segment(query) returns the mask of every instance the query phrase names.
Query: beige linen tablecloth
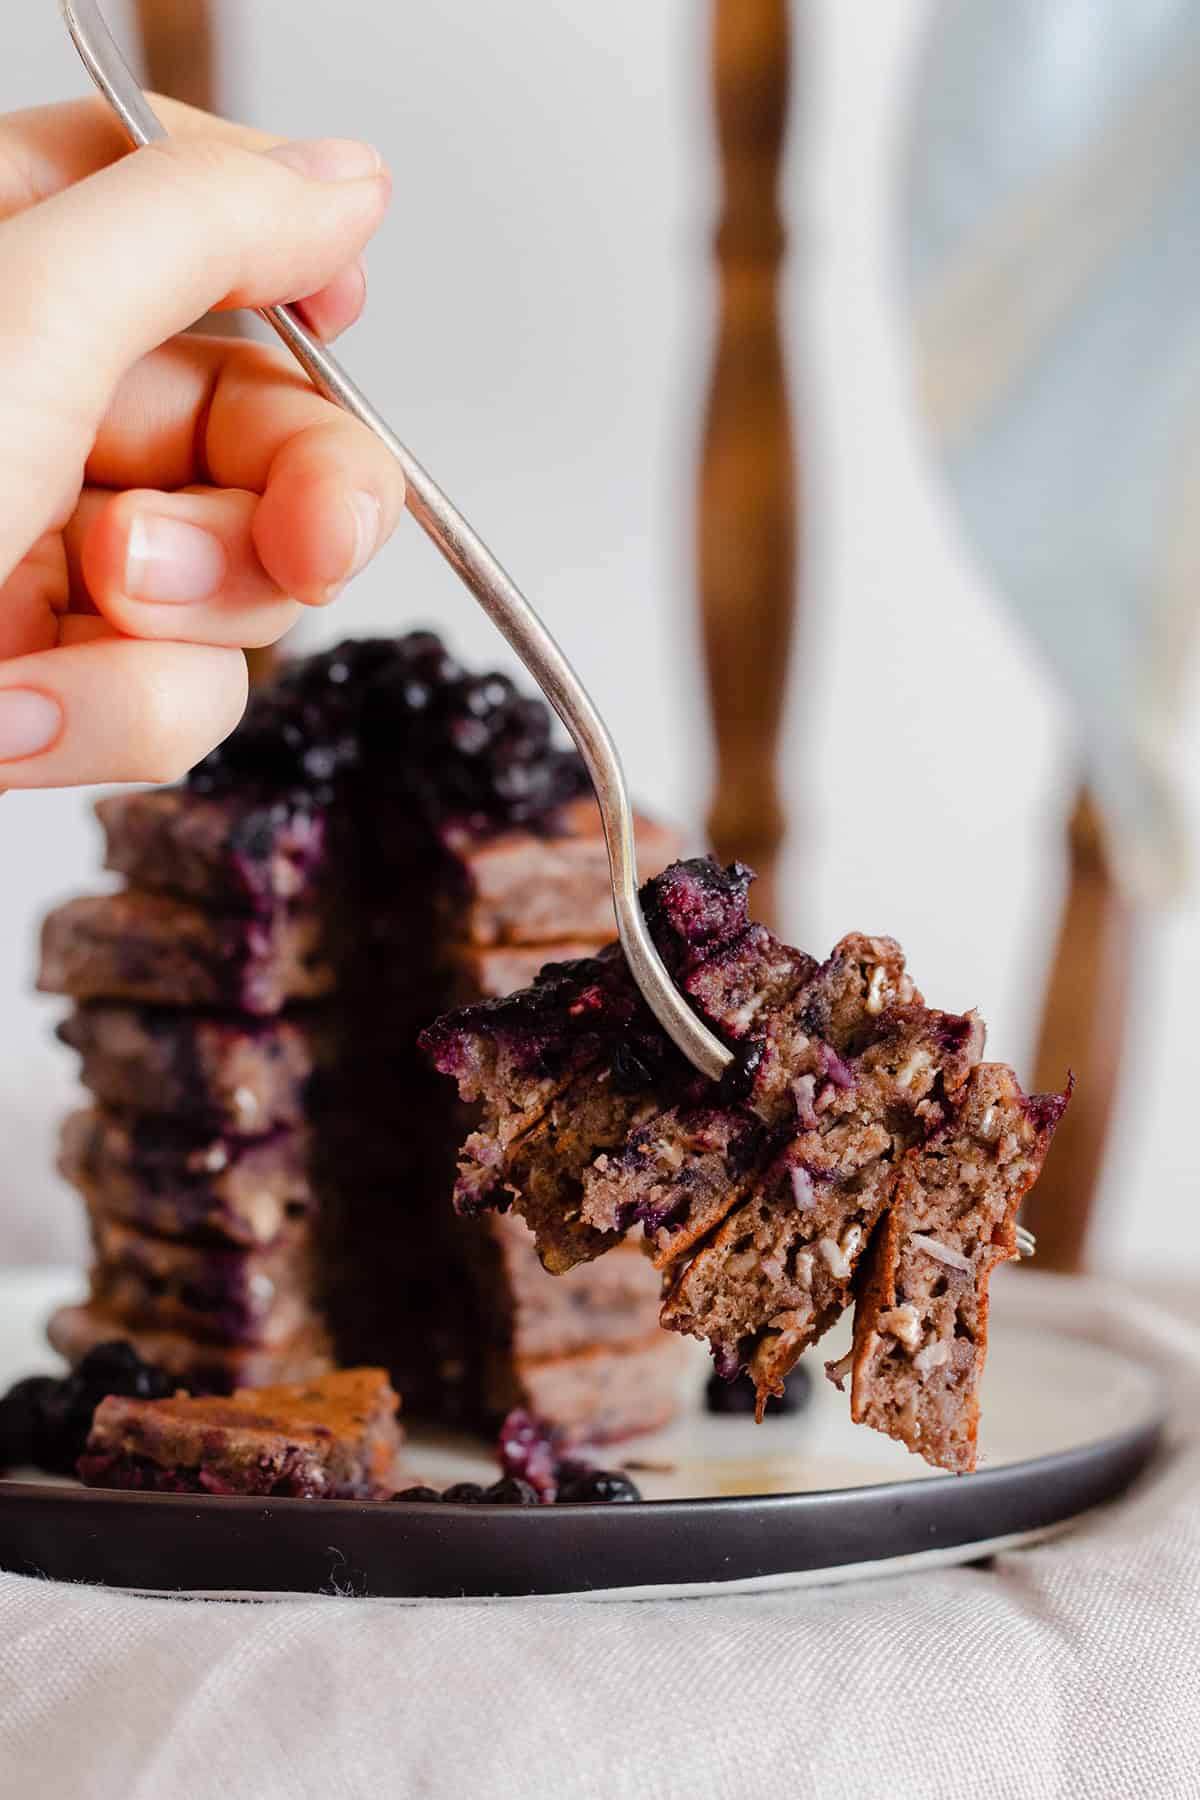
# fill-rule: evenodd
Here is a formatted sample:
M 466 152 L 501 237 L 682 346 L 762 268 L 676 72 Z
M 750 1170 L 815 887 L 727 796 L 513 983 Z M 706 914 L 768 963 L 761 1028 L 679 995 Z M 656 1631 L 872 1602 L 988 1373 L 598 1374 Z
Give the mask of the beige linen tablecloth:
M 1194 1310 L 1175 1311 L 1098 1283 L 1063 1284 L 1047 1276 L 1023 1282 L 1022 1309 L 1152 1360 L 1170 1376 L 1176 1406 L 1167 1454 L 1135 1492 L 1047 1545 L 1000 1555 L 988 1564 L 830 1588 L 798 1588 L 761 1595 L 602 1603 L 569 1600 L 431 1603 L 326 1599 L 246 1603 L 152 1599 L 0 1575 L 0 1794 L 42 1800 L 170 1800 L 249 1795 L 261 1800 L 407 1795 L 570 1796 L 804 1797 L 1096 1797 L 1200 1797 L 1200 1334 Z

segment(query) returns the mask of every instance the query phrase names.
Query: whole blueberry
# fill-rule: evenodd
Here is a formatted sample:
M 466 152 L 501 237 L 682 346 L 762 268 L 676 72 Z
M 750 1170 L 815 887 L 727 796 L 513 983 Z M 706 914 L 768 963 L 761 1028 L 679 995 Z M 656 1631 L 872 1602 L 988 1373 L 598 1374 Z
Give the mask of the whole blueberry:
M 630 1503 L 641 1501 L 642 1496 L 639 1489 L 630 1479 L 617 1471 L 593 1470 L 564 1484 L 558 1491 L 558 1502 L 564 1504 Z
M 74 1374 L 96 1397 L 96 1402 L 110 1394 L 140 1399 L 153 1399 L 171 1397 L 179 1385 L 175 1379 L 156 1367 L 146 1363 L 130 1343 L 123 1340 L 114 1340 L 97 1345 L 82 1358 Z
M 450 738 L 454 749 L 463 755 L 472 757 L 480 755 L 487 747 L 490 735 L 485 721 L 473 715 L 466 715 L 452 720 L 450 731 Z
M 421 1503 L 441 1502 L 442 1496 L 438 1491 L 430 1487 L 417 1485 L 400 1491 L 392 1496 L 393 1502 Z
M 39 1439 L 44 1406 L 59 1385 L 55 1377 L 35 1376 L 18 1381 L 0 1400 L 0 1469 L 38 1462 Z
M 457 703 L 462 712 L 480 719 L 485 719 L 503 709 L 511 700 L 515 693 L 512 682 L 497 673 L 469 679 L 462 683 L 456 696 Z
M 479 1504 L 485 1500 L 485 1491 L 481 1484 L 467 1481 L 457 1483 L 445 1489 L 441 1497 L 445 1502 L 464 1504 Z
M 161 1399 L 174 1393 L 179 1384 L 164 1372 L 145 1363 L 131 1344 L 119 1339 L 95 1346 L 71 1373 L 59 1380 L 45 1378 L 34 1399 L 33 1462 L 47 1472 L 70 1475 L 85 1448 L 95 1410 L 102 1400 L 112 1394 L 143 1400 Z
M 539 1505 L 539 1494 L 529 1482 L 517 1477 L 506 1477 L 499 1480 L 483 1492 L 482 1499 L 487 1504 L 532 1505 Z
M 654 1075 L 646 1063 L 630 1046 L 625 1040 L 618 1043 L 612 1059 L 611 1070 L 612 1085 L 618 1091 L 624 1093 L 636 1093 L 652 1083 Z

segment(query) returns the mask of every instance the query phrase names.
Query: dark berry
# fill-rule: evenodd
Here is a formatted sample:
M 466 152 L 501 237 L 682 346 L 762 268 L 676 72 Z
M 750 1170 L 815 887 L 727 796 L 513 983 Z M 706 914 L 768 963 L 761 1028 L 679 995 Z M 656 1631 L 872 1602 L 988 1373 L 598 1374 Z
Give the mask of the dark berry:
M 743 1370 L 747 1359 L 740 1348 L 735 1349 L 724 1343 L 713 1344 L 711 1351 L 712 1359 L 717 1378 L 724 1383 L 733 1383 Z
M 562 1486 L 585 1478 L 595 1473 L 594 1464 L 582 1459 L 566 1457 L 559 1459 L 557 1465 L 558 1482 Z
M 639 1489 L 628 1477 L 616 1471 L 592 1470 L 565 1483 L 559 1490 L 558 1501 L 562 1504 L 631 1503 L 641 1501 L 642 1497 Z
M 37 1464 L 43 1410 L 47 1401 L 60 1384 L 54 1377 L 34 1376 L 18 1381 L 0 1400 L 0 1470 L 26 1464 Z
M 36 1439 L 36 1463 L 49 1472 L 66 1475 L 71 1473 L 86 1444 L 95 1407 L 102 1396 L 95 1396 L 77 1375 L 71 1374 L 58 1383 L 44 1398 Z
M 508 708 L 509 731 L 515 741 L 522 742 L 530 748 L 543 748 L 549 741 L 552 729 L 550 711 L 545 701 L 538 697 L 517 695 Z
M 544 776 L 537 769 L 521 762 L 510 762 L 500 757 L 495 757 L 494 787 L 498 796 L 513 807 L 521 807 L 535 800 Z
M 752 1090 L 766 1051 L 765 1040 L 758 1038 L 753 1038 L 744 1041 L 735 1048 L 733 1059 L 726 1068 L 719 1083 L 718 1094 L 721 1101 L 730 1104 L 735 1104 L 747 1098 Z
M 413 630 L 399 639 L 397 649 L 402 659 L 414 663 L 422 659 L 437 658 L 443 656 L 443 647 L 440 639 L 434 632 L 426 630 Z
M 617 1045 L 612 1061 L 611 1070 L 613 1087 L 621 1092 L 635 1093 L 651 1085 L 653 1081 L 653 1075 L 646 1063 L 633 1050 L 626 1042 Z
M 464 1504 L 480 1504 L 486 1499 L 484 1487 L 480 1484 L 468 1481 L 454 1484 L 444 1490 L 441 1497 L 445 1502 Z
M 428 1486 L 414 1486 L 398 1492 L 392 1496 L 393 1502 L 421 1503 L 441 1502 L 442 1496 L 438 1491 Z
M 487 719 L 501 710 L 512 700 L 515 691 L 511 682 L 502 676 L 493 674 L 476 678 L 463 683 L 459 691 L 458 702 L 465 712 L 481 720 Z
M 444 691 L 453 687 L 465 677 L 462 667 L 445 649 L 440 639 L 433 632 L 416 632 L 399 639 L 399 661 L 415 671 L 437 689 Z
M 756 1391 L 752 1380 L 743 1373 L 730 1380 L 724 1379 L 716 1370 L 710 1375 L 705 1391 L 705 1405 L 710 1413 L 725 1416 L 753 1416 L 756 1408 Z M 804 1410 L 812 1397 L 812 1378 L 807 1368 L 801 1363 L 791 1371 L 782 1397 L 769 1396 L 765 1409 L 765 1417 L 796 1414 Z
M 145 1362 L 129 1342 L 121 1340 L 113 1340 L 96 1346 L 84 1356 L 75 1369 L 75 1377 L 91 1389 L 98 1401 L 110 1394 L 146 1400 L 169 1397 L 175 1393 L 179 1384 L 163 1371 Z
M 16 1426 L 24 1431 L 29 1454 L 25 1459 L 50 1473 L 71 1474 L 86 1445 L 96 1407 L 110 1393 L 143 1400 L 167 1397 L 178 1385 L 172 1378 L 144 1363 L 132 1346 L 122 1340 L 99 1344 L 85 1356 L 75 1370 L 62 1379 L 38 1378 L 18 1384 L 0 1404 L 5 1411 L 11 1405 Z M 7 1430 L 0 1424 L 0 1439 L 7 1441 Z
M 450 728 L 450 738 L 453 748 L 464 756 L 475 757 L 485 750 L 489 742 L 489 734 L 486 724 L 478 718 L 468 716 L 453 720 Z
M 679 861 L 648 885 L 643 901 L 648 925 L 661 951 L 677 962 L 684 947 L 691 953 L 729 942 L 745 928 L 747 921 L 747 896 L 754 875 L 745 865 L 735 863 L 724 868 L 712 856 Z
M 483 1501 L 490 1504 L 539 1505 L 539 1495 L 533 1486 L 525 1480 L 509 1476 L 501 1479 L 485 1490 L 482 1496 Z
M 304 774 L 319 782 L 328 781 L 337 773 L 339 766 L 339 755 L 337 746 L 330 744 L 314 746 L 303 752 L 301 759 L 301 766 Z

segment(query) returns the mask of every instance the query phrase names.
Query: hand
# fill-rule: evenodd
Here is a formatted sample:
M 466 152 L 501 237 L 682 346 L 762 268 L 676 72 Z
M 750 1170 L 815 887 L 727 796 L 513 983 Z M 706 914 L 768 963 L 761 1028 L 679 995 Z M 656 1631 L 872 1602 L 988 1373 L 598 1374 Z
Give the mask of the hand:
M 0 790 L 108 781 L 176 779 L 235 726 L 245 702 L 245 648 L 273 643 L 306 605 L 326 603 L 387 538 L 403 507 L 404 483 L 395 462 L 367 430 L 318 396 L 285 353 L 231 340 L 174 335 L 211 309 L 297 301 L 310 328 L 329 339 L 359 316 L 366 292 L 359 254 L 387 208 L 390 180 L 373 150 L 341 139 L 288 145 L 160 99 L 155 104 L 172 140 L 132 153 L 99 102 L 0 118 Z

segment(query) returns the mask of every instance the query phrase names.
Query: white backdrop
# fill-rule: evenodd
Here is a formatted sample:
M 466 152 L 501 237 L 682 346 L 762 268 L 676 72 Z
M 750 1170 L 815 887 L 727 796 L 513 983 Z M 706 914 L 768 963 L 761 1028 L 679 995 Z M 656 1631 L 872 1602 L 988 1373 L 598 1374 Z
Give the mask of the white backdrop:
M 504 557 L 556 627 L 606 710 L 642 797 L 699 828 L 709 761 L 693 620 L 690 505 L 710 306 L 706 242 L 713 204 L 701 8 L 691 0 L 611 0 L 605 9 L 445 0 L 436 7 L 341 0 L 333 33 L 320 0 L 272 0 L 224 0 L 225 82 L 231 112 L 295 135 L 354 132 L 380 144 L 397 175 L 394 213 L 371 259 L 371 309 L 344 347 L 353 371 Z M 819 953 L 852 925 L 899 935 L 925 992 L 947 1008 L 978 1004 L 991 1026 L 990 1048 L 1028 1075 L 1029 1041 L 1061 882 L 1058 810 L 1072 774 L 1060 707 L 996 602 L 968 566 L 915 441 L 903 347 L 888 299 L 888 221 L 907 74 L 924 0 L 875 0 L 869 33 L 854 9 L 814 0 L 797 54 L 799 104 L 786 185 L 793 247 L 788 316 L 808 466 L 806 619 L 794 666 L 785 766 L 794 830 L 787 866 L 791 934 Z M 73 1198 L 50 1173 L 55 1122 L 73 1095 L 71 1059 L 50 1036 L 58 1008 L 29 994 L 37 918 L 54 899 L 95 883 L 96 835 L 80 795 L 7 796 L 0 809 L 0 1255 L 20 1261 L 82 1251 Z M 1190 996 L 1200 978 L 1200 908 L 1193 902 L 1149 933 L 1140 996 L 1143 1009 L 1110 1171 L 1101 1254 L 1107 1262 L 1200 1263 L 1200 1225 L 1186 1133 L 1192 1063 Z M 471 657 L 505 663 L 502 646 L 414 529 L 408 527 L 312 637 L 435 621 Z M 6 20 L 0 59 L 0 110 L 78 93 L 82 80 L 48 0 Z M 1181 760 L 1194 770 L 1199 730 Z

